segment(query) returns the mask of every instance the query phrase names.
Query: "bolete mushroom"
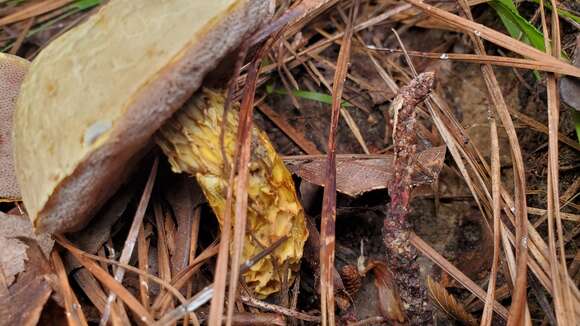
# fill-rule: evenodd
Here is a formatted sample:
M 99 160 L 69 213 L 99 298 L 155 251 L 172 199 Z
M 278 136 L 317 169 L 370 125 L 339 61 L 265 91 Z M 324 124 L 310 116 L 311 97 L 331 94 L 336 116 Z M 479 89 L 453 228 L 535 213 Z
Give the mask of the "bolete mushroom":
M 0 53 L 0 201 L 19 201 L 21 197 L 14 170 L 14 164 L 12 152 L 12 140 L 11 138 L 13 114 L 16 101 L 21 85 L 29 65 L 28 61 L 22 58 L 8 54 Z
M 80 229 L 120 185 L 156 131 L 165 124 L 158 140 L 176 171 L 184 171 L 196 176 L 216 215 L 221 219 L 227 183 L 221 158 L 219 136 L 224 102 L 222 93 L 205 90 L 192 97 L 182 110 L 174 114 L 200 86 L 205 75 L 213 69 L 227 53 L 238 47 L 244 36 L 256 30 L 273 12 L 273 2 L 264 0 L 111 0 L 89 19 L 49 44 L 33 62 L 23 84 L 15 113 L 14 140 L 16 172 L 24 204 L 35 228 L 52 232 L 62 232 Z M 250 166 L 248 228 L 242 259 L 246 259 L 283 236 L 290 236 L 286 243 L 244 275 L 246 280 L 260 296 L 265 296 L 279 289 L 282 283 L 273 266 L 288 263 L 293 270 L 297 267 L 307 235 L 303 212 L 296 195 L 290 174 L 274 150 L 265 134 L 255 129 L 253 133 L 254 152 Z M 233 161 L 237 115 L 229 113 L 224 136 L 229 163 Z

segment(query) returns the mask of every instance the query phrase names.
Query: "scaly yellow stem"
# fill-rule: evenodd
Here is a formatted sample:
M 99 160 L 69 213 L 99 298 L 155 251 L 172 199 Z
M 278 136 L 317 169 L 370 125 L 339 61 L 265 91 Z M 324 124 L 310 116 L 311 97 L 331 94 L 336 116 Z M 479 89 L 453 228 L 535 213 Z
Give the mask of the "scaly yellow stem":
M 263 297 L 280 290 L 284 273 L 281 268 L 287 264 L 290 269 L 288 282 L 293 280 L 303 253 L 303 247 L 308 235 L 305 223 L 303 210 L 296 194 L 292 177 L 263 131 L 253 128 L 252 133 L 252 155 L 249 170 L 247 229 L 242 257 L 245 260 L 257 254 L 283 236 L 289 236 L 288 240 L 271 255 L 263 259 L 243 275 L 246 283 L 253 288 L 257 295 Z M 225 98 L 223 93 L 204 89 L 193 97 L 183 108 L 162 127 L 157 137 L 157 142 L 167 156 L 174 172 L 185 172 L 195 176 L 221 224 L 225 207 L 228 176 L 225 171 L 220 142 L 220 136 Z M 238 123 L 237 109 L 232 108 L 226 116 L 224 146 L 228 164 L 233 163 Z

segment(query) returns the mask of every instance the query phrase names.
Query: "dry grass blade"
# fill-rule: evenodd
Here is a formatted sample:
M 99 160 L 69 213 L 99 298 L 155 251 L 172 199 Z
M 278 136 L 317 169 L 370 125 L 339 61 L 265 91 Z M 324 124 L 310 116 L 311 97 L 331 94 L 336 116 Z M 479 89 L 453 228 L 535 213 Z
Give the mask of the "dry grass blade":
M 427 14 L 440 20 L 451 26 L 476 35 L 489 41 L 499 46 L 503 47 L 521 55 L 541 62 L 548 63 L 561 67 L 561 69 L 570 71 L 570 75 L 580 77 L 580 69 L 557 59 L 526 44 L 485 26 L 461 17 L 427 4 L 420 0 L 404 0 L 407 2 L 421 9 Z
M 165 231 L 165 217 L 160 204 L 158 200 L 153 204 L 154 208 L 154 213 L 157 232 L 157 259 L 158 273 L 160 278 L 166 282 L 171 282 L 171 271 L 169 253 L 167 239 L 167 234 Z M 159 310 L 159 314 L 163 314 L 163 309 Z
M 149 201 L 157 173 L 158 165 L 159 163 L 156 157 L 149 174 L 148 179 L 136 212 L 129 232 L 126 239 L 119 261 L 122 264 L 128 264 L 129 260 L 130 259 L 137 241 L 137 239 Z M 105 326 L 107 323 L 110 313 L 112 303 L 115 301 L 116 293 L 111 292 L 108 297 L 104 312 L 101 318 L 100 325 Z M 124 268 L 118 267 L 115 271 L 115 280 L 120 283 L 122 282 L 125 270 Z
M 527 310 L 526 292 L 527 286 L 527 266 L 528 262 L 527 231 L 527 220 L 525 171 L 522 154 L 517 135 L 498 82 L 490 65 L 482 66 L 483 77 L 495 109 L 507 133 L 514 162 L 514 182 L 516 226 L 516 267 L 514 291 L 508 325 L 520 325 Z M 473 34 L 469 33 L 477 53 L 481 55 L 485 54 L 485 49 L 480 37 L 493 41 L 484 36 L 484 31 L 491 35 L 496 34 L 496 39 L 507 38 L 507 43 L 516 41 L 485 26 L 477 27 L 473 29 Z M 475 24 L 467 5 L 463 3 L 465 12 L 469 19 L 464 19 L 466 25 Z M 495 192 L 492 201 L 492 211 L 497 214 L 496 207 L 499 194 Z M 532 56 L 541 52 L 531 48 L 524 54 L 538 60 L 542 59 Z M 497 190 L 500 180 L 492 175 L 492 181 L 497 182 L 493 190 Z
M 410 237 L 409 240 L 419 251 L 445 271 L 482 301 L 485 302 L 486 298 L 486 292 L 456 267 L 449 262 L 434 249 L 417 235 L 413 233 Z M 495 312 L 504 319 L 507 320 L 509 315 L 508 310 L 495 300 L 493 306 Z
M 485 306 L 481 323 L 482 326 L 490 326 L 492 322 L 493 310 L 492 302 L 495 301 L 496 282 L 499 262 L 501 231 L 500 225 L 501 207 L 501 193 L 500 191 L 501 179 L 499 145 L 498 132 L 496 118 L 490 113 L 491 156 L 492 199 L 493 227 L 493 255 Z
M 212 296 L 209 318 L 209 326 L 221 326 L 223 317 L 223 307 L 225 299 L 226 282 L 229 257 L 229 251 L 232 223 L 231 218 L 234 199 L 234 184 L 236 184 L 236 209 L 236 222 L 234 226 L 234 243 L 232 255 L 232 262 L 238 262 L 233 265 L 233 270 L 230 276 L 230 287 L 229 304 L 227 312 L 227 323 L 231 326 L 231 318 L 233 314 L 234 304 L 239 276 L 239 263 L 243 246 L 247 214 L 247 205 L 248 199 L 247 195 L 248 163 L 250 158 L 251 140 L 252 116 L 257 78 L 261 59 L 265 53 L 266 46 L 262 46 L 252 62 L 247 73 L 242 102 L 240 108 L 238 129 L 234 156 L 236 160 L 231 167 L 224 167 L 230 169 L 228 185 L 218 257 L 215 272 L 213 292 L 216 294 Z M 222 125 L 222 130 L 226 129 Z
M 564 238 L 560 213 L 559 194 L 559 171 L 558 142 L 559 116 L 560 104 L 557 86 L 557 75 L 549 74 L 546 81 L 548 112 L 548 183 L 547 187 L 548 201 L 548 234 L 549 256 L 551 271 L 555 314 L 559 325 L 576 325 L 576 313 L 572 298 L 570 287 L 565 285 L 568 277 L 564 248 Z M 543 0 L 540 0 L 540 8 L 543 31 L 546 36 L 544 40 L 546 52 L 558 59 L 561 52 L 559 22 L 558 15 L 553 13 L 551 23 L 552 29 L 551 34 L 553 42 L 550 42 L 545 13 Z M 558 240 L 559 253 L 557 251 L 556 240 Z M 555 2 L 551 1 L 552 6 L 555 6 Z
M 456 300 L 454 296 L 449 293 L 443 286 L 428 276 L 427 280 L 427 284 L 429 291 L 429 293 L 436 305 L 444 312 L 451 317 L 464 323 L 467 325 L 472 326 L 478 325 L 476 318 L 466 310 L 464 306 Z
M 100 286 L 98 282 L 86 269 L 82 268 L 74 272 L 73 276 L 75 280 L 78 285 L 93 304 L 98 311 L 102 314 L 106 303 L 106 295 Z M 128 318 L 125 322 L 129 323 Z
M 525 194 L 525 180 L 523 160 L 516 132 L 498 82 L 491 65 L 487 64 L 481 66 L 484 79 L 493 104 L 506 130 L 510 143 L 512 154 L 514 158 L 515 192 L 517 199 L 516 215 L 518 216 L 516 224 L 516 232 L 519 245 L 515 247 L 517 255 L 514 294 L 512 299 L 511 312 L 508 325 L 520 325 L 525 314 L 527 323 L 529 325 L 526 294 L 527 260 L 527 245 L 522 242 L 527 242 L 527 214 Z M 490 128 L 492 146 L 491 179 L 492 185 L 491 204 L 493 217 L 494 233 L 493 245 L 494 251 L 489 287 L 483 316 L 482 325 L 491 324 L 492 313 L 491 304 L 494 300 L 496 275 L 499 256 L 501 199 L 500 187 L 501 188 L 498 136 L 496 122 L 494 117 L 491 113 Z M 485 55 L 486 53 L 483 43 L 479 37 L 480 33 L 468 33 L 478 55 Z M 464 0 L 459 2 L 464 13 L 472 23 L 473 19 L 468 3 Z
M 321 216 L 320 261 L 320 281 L 322 326 L 335 325 L 334 292 L 333 275 L 335 240 L 336 198 L 336 135 L 342 100 L 342 94 L 348 68 L 348 63 L 350 59 L 350 49 L 353 32 L 353 27 L 358 11 L 359 0 L 355 0 L 349 14 L 346 28 L 337 61 L 333 84 L 332 97 L 332 109 L 330 127 L 327 146 L 328 150 L 325 175 L 325 184 L 323 198 L 323 204 Z
M 64 299 L 66 314 L 69 325 L 79 326 L 82 325 L 88 325 L 86 319 L 79 303 L 69 283 L 67 274 L 62 261 L 57 251 L 53 250 L 51 253 L 51 258 L 52 264 L 58 277 L 60 292 Z
M 154 320 L 150 314 L 141 304 L 122 284 L 117 281 L 96 263 L 77 251 L 73 245 L 61 235 L 55 235 L 55 238 L 59 244 L 71 252 L 75 258 L 105 286 L 113 293 L 114 293 L 132 310 L 137 314 L 142 322 L 147 323 L 152 323 Z
M 12 14 L 7 16 L 0 19 L 0 27 L 17 22 L 43 14 L 59 8 L 70 3 L 75 0 L 45 0 L 47 1 L 39 2 L 35 3 L 21 10 L 19 10 Z
M 574 74 L 579 73 L 574 70 L 572 71 L 559 64 L 556 65 L 551 62 L 547 62 L 528 59 L 478 54 L 448 53 L 438 53 L 414 51 L 408 51 L 408 54 L 413 57 L 418 57 L 442 60 L 446 60 L 493 65 L 542 71 L 551 72 L 579 77 Z M 374 51 L 390 53 L 398 53 L 402 52 L 401 50 L 385 48 L 379 48 L 372 46 L 368 46 L 367 49 Z
M 182 303 L 185 303 L 186 300 L 180 292 L 173 286 L 168 282 L 147 272 L 135 267 L 125 264 L 106 258 L 90 254 L 82 251 L 69 245 L 67 248 L 69 250 L 74 251 L 78 254 L 84 257 L 89 258 L 102 263 L 107 264 L 113 265 L 127 270 L 137 274 L 142 277 L 153 281 L 158 284 L 163 288 L 173 295 L 176 299 Z

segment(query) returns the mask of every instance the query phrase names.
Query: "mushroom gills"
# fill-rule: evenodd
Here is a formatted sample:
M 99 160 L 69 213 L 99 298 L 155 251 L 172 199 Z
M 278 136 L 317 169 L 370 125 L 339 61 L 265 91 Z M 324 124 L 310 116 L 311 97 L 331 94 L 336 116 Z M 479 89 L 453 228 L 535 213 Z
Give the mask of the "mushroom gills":
M 308 232 L 306 228 L 303 209 L 298 199 L 291 174 L 286 167 L 265 133 L 254 126 L 251 137 L 252 149 L 249 171 L 247 227 L 241 259 L 249 259 L 284 236 L 289 236 L 288 240 L 271 254 L 257 263 L 244 274 L 244 280 L 261 298 L 281 290 L 283 273 L 282 266 L 289 266 L 288 283 L 292 282 L 298 269 Z M 238 123 L 237 106 L 233 106 L 227 113 L 226 118 L 223 145 L 228 167 L 225 168 L 220 142 L 220 138 L 225 99 L 223 92 L 204 89 L 191 98 L 159 131 L 156 137 L 156 141 L 168 158 L 173 170 L 178 173 L 185 172 L 195 176 L 221 225 L 225 208 L 229 171 L 234 160 Z

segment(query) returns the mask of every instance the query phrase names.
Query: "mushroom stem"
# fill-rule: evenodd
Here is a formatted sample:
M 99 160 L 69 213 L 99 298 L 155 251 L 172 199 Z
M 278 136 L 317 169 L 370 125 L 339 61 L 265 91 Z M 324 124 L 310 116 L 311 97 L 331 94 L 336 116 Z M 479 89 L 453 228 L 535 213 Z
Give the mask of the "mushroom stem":
M 244 274 L 245 281 L 255 290 L 256 294 L 263 297 L 280 290 L 284 273 L 276 269 L 287 264 L 290 268 L 289 281 L 293 279 L 303 252 L 303 246 L 308 236 L 302 207 L 297 197 L 292 177 L 273 147 L 265 133 L 254 127 L 252 131 L 252 154 L 249 168 L 248 201 L 248 224 L 242 256 L 243 261 L 249 259 L 284 236 L 290 238 L 272 254 L 260 261 Z M 174 172 L 185 172 L 195 176 L 217 217 L 221 226 L 225 208 L 228 176 L 226 172 L 232 167 L 225 167 L 220 144 L 221 127 L 225 128 L 223 145 L 226 158 L 225 162 L 234 162 L 238 117 L 235 110 L 230 110 L 226 116 L 226 122 L 222 123 L 225 98 L 223 93 L 205 89 L 196 95 L 161 128 L 157 136 L 157 142 L 167 156 Z

